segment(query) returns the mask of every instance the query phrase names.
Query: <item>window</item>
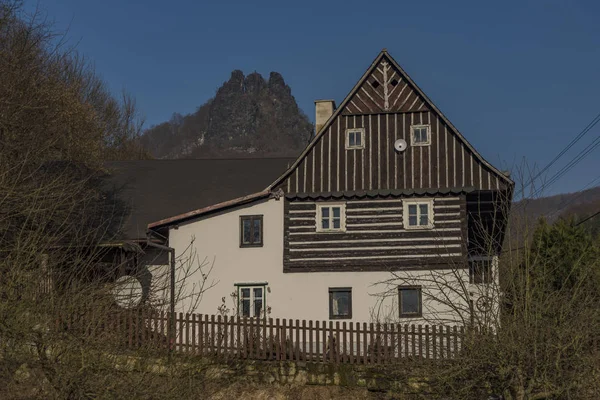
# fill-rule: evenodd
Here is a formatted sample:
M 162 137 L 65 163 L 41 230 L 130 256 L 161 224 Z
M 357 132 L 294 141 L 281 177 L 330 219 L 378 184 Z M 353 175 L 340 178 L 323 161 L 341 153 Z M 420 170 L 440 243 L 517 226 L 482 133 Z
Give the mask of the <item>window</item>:
M 484 258 L 480 259 L 469 259 L 469 282 L 472 284 L 488 284 L 492 283 L 492 260 L 488 258 Z
M 265 306 L 265 284 L 258 286 L 250 286 L 238 285 L 238 315 L 245 317 L 259 317 L 264 316 Z
M 414 317 L 422 317 L 422 304 L 421 287 L 417 286 L 400 286 L 399 289 L 399 315 L 401 318 Z
M 318 205 L 317 210 L 317 232 L 338 232 L 345 231 L 345 204 L 328 204 L 326 205 Z
M 411 125 L 411 145 L 416 146 L 422 146 L 430 144 L 430 125 Z
M 404 225 L 405 229 L 428 229 L 433 228 L 433 199 L 420 199 L 418 200 L 404 200 L 403 215 Z
M 240 247 L 259 247 L 263 245 L 263 215 L 256 215 L 252 216 L 240 216 Z
M 364 148 L 364 128 L 356 128 L 352 129 L 346 129 L 346 149 L 360 149 Z
M 329 288 L 329 319 L 352 319 L 352 288 Z

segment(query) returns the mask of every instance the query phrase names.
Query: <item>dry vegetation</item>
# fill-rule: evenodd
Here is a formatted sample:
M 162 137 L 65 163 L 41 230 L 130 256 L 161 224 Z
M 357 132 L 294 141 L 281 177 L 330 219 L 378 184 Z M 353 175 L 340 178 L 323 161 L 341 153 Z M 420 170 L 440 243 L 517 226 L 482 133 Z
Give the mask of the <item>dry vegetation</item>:
M 0 9 L 0 398 L 231 398 L 249 394 L 252 398 L 371 398 L 363 389 L 321 388 L 282 388 L 275 390 L 235 383 L 209 374 L 203 366 L 164 363 L 157 374 L 156 358 L 167 358 L 168 350 L 160 337 L 143 343 L 136 349 L 124 349 L 122 339 L 103 330 L 103 335 L 88 335 L 116 316 L 106 283 L 110 272 L 97 267 L 106 250 L 96 245 L 116 237 L 123 212 L 114 199 L 98 190 L 103 160 L 146 157 L 136 141 L 140 126 L 131 98 L 115 99 L 87 63 L 37 16 L 24 15 L 18 2 L 3 0 Z M 501 305 L 498 310 L 474 322 L 481 327 L 496 325 L 495 334 L 472 336 L 461 358 L 441 369 L 431 365 L 431 397 L 479 400 L 489 393 L 501 393 L 511 399 L 582 399 L 599 397 L 600 369 L 595 341 L 600 335 L 600 255 L 598 238 L 566 221 L 553 226 L 542 224 L 536 227 L 531 246 L 501 259 L 498 286 L 491 288 Z M 65 315 L 75 316 L 72 329 L 62 329 Z M 445 291 L 457 290 L 456 296 L 465 296 L 464 289 L 445 286 Z M 55 290 L 48 294 L 50 270 Z M 130 369 L 125 356 L 138 363 Z
M 597 399 L 600 395 L 600 291 L 600 238 L 594 230 L 575 221 L 562 219 L 551 225 L 542 218 L 532 226 L 527 218 L 512 220 L 504 248 L 490 283 L 476 287 L 469 284 L 464 265 L 458 265 L 442 274 L 433 272 L 420 278 L 420 282 L 411 282 L 393 273 L 386 285 L 417 284 L 424 286 L 424 302 L 444 306 L 448 311 L 432 317 L 429 323 L 442 325 L 454 320 L 472 328 L 459 357 L 447 365 L 431 364 L 429 388 L 431 398 L 482 399 L 493 393 L 512 400 L 541 399 Z M 469 301 L 472 294 L 486 296 L 490 306 L 482 309 Z M 492 255 L 495 245 L 489 236 L 479 253 Z M 519 213 L 527 215 L 527 202 L 521 202 Z

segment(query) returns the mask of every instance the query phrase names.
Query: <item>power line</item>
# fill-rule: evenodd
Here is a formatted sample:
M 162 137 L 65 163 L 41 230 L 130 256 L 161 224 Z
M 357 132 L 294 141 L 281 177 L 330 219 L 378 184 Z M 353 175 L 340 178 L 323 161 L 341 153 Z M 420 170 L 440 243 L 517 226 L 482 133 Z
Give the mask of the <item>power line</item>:
M 583 220 L 578 222 L 575 226 L 578 226 L 593 218 L 598 215 L 600 215 L 600 211 L 597 211 L 597 212 L 588 217 Z
M 566 165 L 558 171 L 545 183 L 537 190 L 536 190 L 532 196 L 533 197 L 540 193 L 552 185 L 568 172 L 586 157 L 593 151 L 600 146 L 600 136 L 595 139 L 587 146 L 581 151 Z
M 523 188 L 527 187 L 531 184 L 553 165 L 570 149 L 590 131 L 600 120 L 600 113 L 592 119 L 592 120 L 560 153 L 541 170 L 533 177 L 531 178 L 527 184 L 523 185 Z M 515 194 L 517 196 L 522 193 L 524 189 L 521 189 Z

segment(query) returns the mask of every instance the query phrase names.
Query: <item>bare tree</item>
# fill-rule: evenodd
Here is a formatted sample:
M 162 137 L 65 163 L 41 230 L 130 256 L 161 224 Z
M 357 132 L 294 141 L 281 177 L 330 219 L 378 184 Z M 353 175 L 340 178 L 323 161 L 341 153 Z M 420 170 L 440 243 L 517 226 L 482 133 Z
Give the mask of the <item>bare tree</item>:
M 492 233 L 497 227 L 488 225 L 476 227 L 475 232 L 488 233 L 478 249 L 471 249 L 477 256 L 494 262 L 477 264 L 477 257 L 471 257 L 471 264 L 455 264 L 444 270 L 425 271 L 418 274 L 393 273 L 383 284 L 382 297 L 396 295 L 397 285 L 418 284 L 423 287 L 423 306 L 427 324 L 459 324 L 467 327 L 467 335 L 462 341 L 460 351 L 449 364 L 429 364 L 427 370 L 430 375 L 429 385 L 433 396 L 445 398 L 451 393 L 453 398 L 478 399 L 495 392 L 507 399 L 523 399 L 596 398 L 600 392 L 599 380 L 600 364 L 595 343 L 600 333 L 600 298 L 597 287 L 600 283 L 599 264 L 600 256 L 599 240 L 568 221 L 560 221 L 551 226 L 543 221 L 533 224 L 528 218 L 514 218 L 515 214 L 527 216 L 527 202 L 521 202 L 510 222 L 502 253 L 498 254 L 497 236 Z M 498 215 L 508 215 L 505 210 L 498 210 Z M 397 320 L 397 313 L 389 318 Z

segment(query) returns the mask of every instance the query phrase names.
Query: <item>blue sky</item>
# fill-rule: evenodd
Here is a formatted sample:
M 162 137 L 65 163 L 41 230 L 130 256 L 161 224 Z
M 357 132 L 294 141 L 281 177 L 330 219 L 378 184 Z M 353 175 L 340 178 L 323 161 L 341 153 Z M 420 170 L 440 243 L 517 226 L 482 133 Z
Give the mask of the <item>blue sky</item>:
M 234 68 L 248 73 L 257 71 L 267 77 L 271 70 L 282 74 L 301 108 L 314 120 L 314 99 L 331 98 L 341 101 L 382 48 L 386 48 L 436 104 L 487 160 L 502 168 L 510 168 L 525 159 L 531 168 L 545 165 L 600 112 L 600 23 L 600 2 L 568 0 L 483 2 L 426 1 L 420 2 L 382 1 L 231 1 L 155 0 L 137 1 L 42 0 L 25 3 L 30 11 L 37 7 L 63 31 L 68 30 L 69 43 L 74 45 L 94 63 L 97 71 L 116 93 L 124 89 L 134 96 L 148 126 L 169 119 L 173 112 L 190 113 L 212 96 Z M 600 175 L 600 149 L 597 149 L 561 180 L 548 189 L 547 194 L 578 190 Z M 599 123 L 585 138 L 558 162 L 559 169 L 587 144 L 600 135 Z

